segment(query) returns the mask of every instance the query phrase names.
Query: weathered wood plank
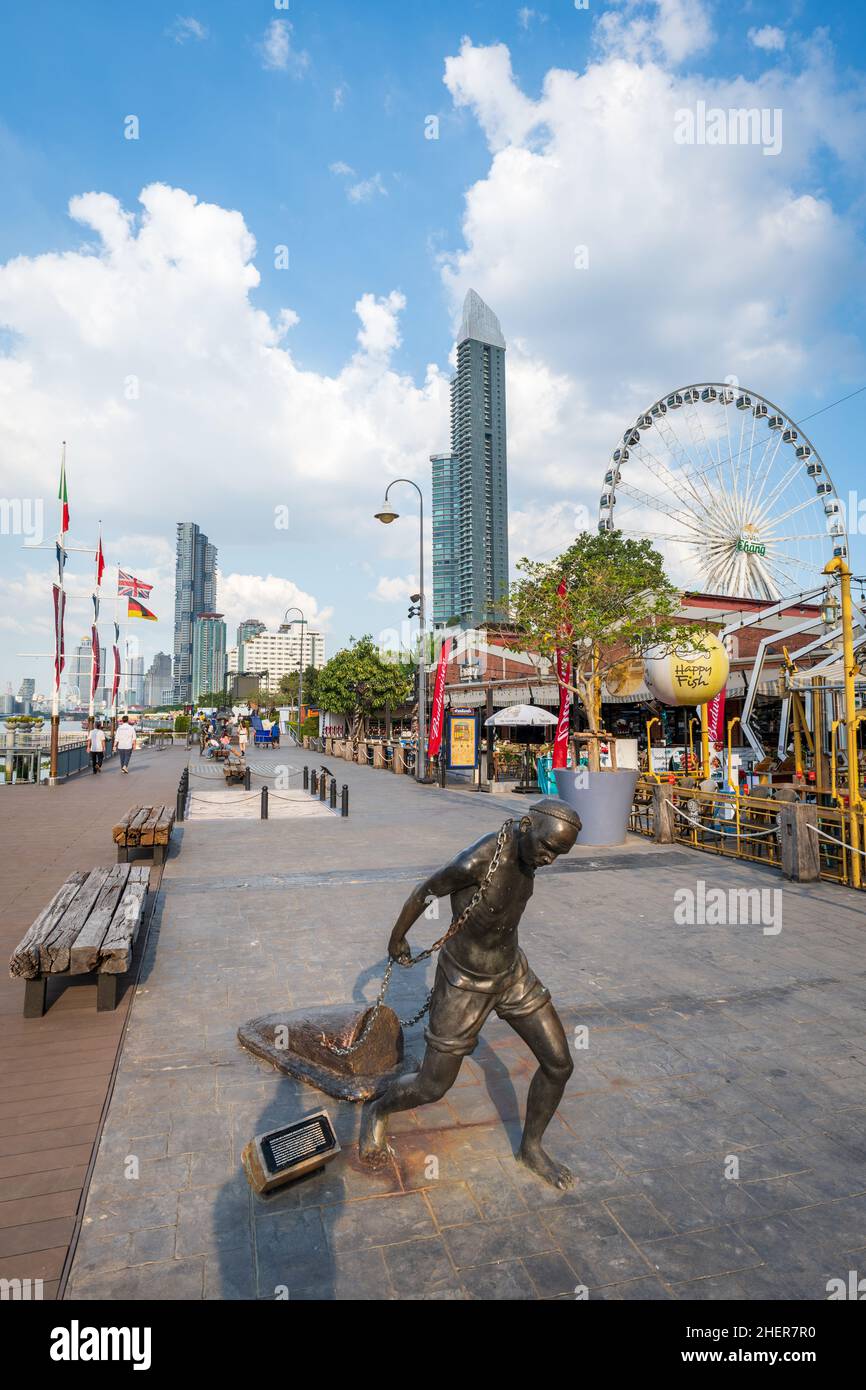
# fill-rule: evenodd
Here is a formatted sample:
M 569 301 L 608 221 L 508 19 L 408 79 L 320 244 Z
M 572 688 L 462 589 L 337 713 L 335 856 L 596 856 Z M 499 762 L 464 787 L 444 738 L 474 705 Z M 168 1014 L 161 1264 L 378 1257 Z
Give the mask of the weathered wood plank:
M 155 834 L 154 845 L 168 845 L 176 817 L 176 809 L 169 806 L 163 806 Z
M 127 829 L 130 821 L 134 816 L 138 808 L 132 807 L 118 823 L 114 826 L 112 831 L 114 842 L 125 846 Z
M 157 829 L 160 815 L 163 809 L 161 806 L 154 806 L 150 811 L 147 821 L 141 826 L 139 841 L 140 845 L 144 847 L 149 846 L 154 844 L 154 835 Z
M 99 949 L 130 876 L 130 864 L 118 864 L 109 871 L 95 905 L 77 938 L 72 945 L 66 968 L 73 974 L 85 973 L 94 969 L 99 957 Z
M 68 968 L 70 947 L 78 936 L 95 905 L 109 874 L 108 868 L 96 868 L 91 870 L 76 896 L 52 931 L 43 941 L 40 948 L 40 966 L 43 974 L 63 972 Z
M 40 974 L 39 951 L 42 940 L 54 927 L 79 890 L 88 875 L 82 871 L 75 871 L 64 883 L 47 906 L 38 916 L 14 951 L 10 960 L 10 977 L 15 978 L 35 978 Z
M 141 807 L 129 824 L 127 831 L 127 846 L 137 846 L 140 841 L 141 830 L 150 815 L 151 807 Z
M 99 972 L 107 974 L 121 974 L 126 972 L 131 965 L 133 947 L 142 918 L 148 888 L 149 872 L 145 866 L 133 866 L 129 882 L 118 905 L 100 948 Z

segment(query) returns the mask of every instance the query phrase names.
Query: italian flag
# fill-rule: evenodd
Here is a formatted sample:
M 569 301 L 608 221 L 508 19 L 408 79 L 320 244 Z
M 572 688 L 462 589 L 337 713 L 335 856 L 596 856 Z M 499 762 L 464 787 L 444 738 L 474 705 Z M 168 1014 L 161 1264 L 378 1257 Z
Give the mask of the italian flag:
M 69 520 L 70 518 L 67 491 L 66 475 L 65 466 L 65 453 L 61 466 L 61 470 L 58 494 L 58 499 L 62 504 L 61 534 L 65 533 L 69 528 Z

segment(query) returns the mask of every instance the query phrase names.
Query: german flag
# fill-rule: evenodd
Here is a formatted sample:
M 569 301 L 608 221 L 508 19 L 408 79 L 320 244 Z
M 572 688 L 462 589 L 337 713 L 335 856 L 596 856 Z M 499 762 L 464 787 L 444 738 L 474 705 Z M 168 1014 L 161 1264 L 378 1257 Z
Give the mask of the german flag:
M 158 621 L 157 616 L 144 606 L 140 601 L 130 598 L 128 601 L 128 606 L 127 617 L 130 619 L 135 618 L 153 621 Z

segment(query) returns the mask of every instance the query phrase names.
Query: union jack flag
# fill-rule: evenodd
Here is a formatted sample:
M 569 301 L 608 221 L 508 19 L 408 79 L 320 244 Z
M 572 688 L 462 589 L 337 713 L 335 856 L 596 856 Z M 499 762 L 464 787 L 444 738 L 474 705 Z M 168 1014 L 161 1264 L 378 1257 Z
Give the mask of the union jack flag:
M 148 598 L 154 585 L 146 583 L 119 569 L 118 574 L 118 595 L 134 598 Z

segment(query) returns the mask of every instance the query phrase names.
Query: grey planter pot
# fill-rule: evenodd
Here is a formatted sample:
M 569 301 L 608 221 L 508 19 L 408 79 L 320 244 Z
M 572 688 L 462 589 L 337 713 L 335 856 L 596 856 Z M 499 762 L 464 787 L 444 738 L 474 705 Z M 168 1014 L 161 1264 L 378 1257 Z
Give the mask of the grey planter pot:
M 581 816 L 582 826 L 577 842 L 579 846 L 619 845 L 625 841 L 638 773 L 634 770 L 588 772 L 584 769 L 578 773 L 570 769 L 556 769 L 555 775 L 559 796 Z

